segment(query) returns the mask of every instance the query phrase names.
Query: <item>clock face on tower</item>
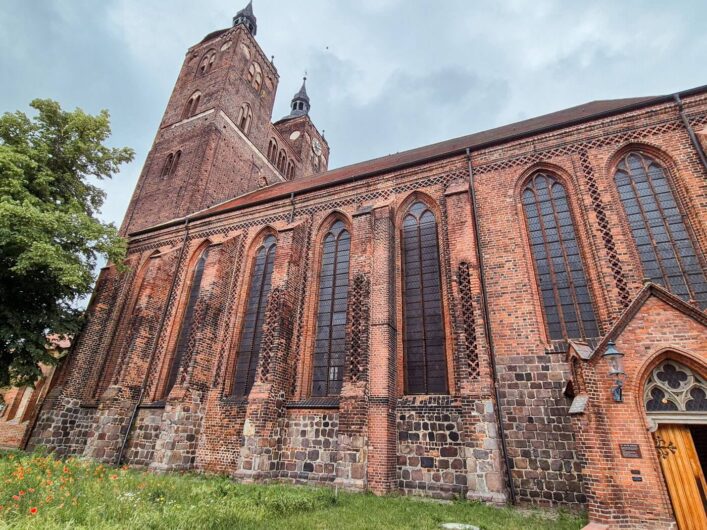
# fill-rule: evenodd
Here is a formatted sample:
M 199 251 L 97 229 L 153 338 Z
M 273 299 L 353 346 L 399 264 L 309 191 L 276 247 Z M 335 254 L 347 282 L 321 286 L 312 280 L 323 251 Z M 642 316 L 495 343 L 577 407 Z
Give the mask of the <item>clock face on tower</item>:
M 312 151 L 318 156 L 321 154 L 322 150 L 321 144 L 320 143 L 316 137 L 312 141 Z

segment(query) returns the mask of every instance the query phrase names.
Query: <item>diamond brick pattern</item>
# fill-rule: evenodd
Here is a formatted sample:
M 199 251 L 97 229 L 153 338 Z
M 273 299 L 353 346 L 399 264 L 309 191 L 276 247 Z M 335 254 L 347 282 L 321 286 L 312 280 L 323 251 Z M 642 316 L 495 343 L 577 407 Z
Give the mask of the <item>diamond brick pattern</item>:
M 239 27 L 217 33 L 191 48 L 125 218 L 130 270 L 120 275 L 110 265 L 101 274 L 85 326 L 58 381 L 46 395 L 28 446 L 44 446 L 57 453 L 116 463 L 124 442 L 121 462 L 158 471 L 189 470 L 224 473 L 237 480 L 332 484 L 347 489 L 505 503 L 513 490 L 519 503 L 587 509 L 591 520 L 622 528 L 670 528 L 674 518 L 645 423 L 628 403 L 613 403 L 604 365 L 585 360 L 614 324 L 618 348 L 626 353 L 626 396 L 641 396 L 639 366 L 648 366 L 654 352 L 696 352 L 683 365 L 704 376 L 704 314 L 661 290 L 663 299 L 641 297 L 655 286 L 641 289 L 641 237 L 625 219 L 613 165 L 635 145 L 663 164 L 695 252 L 687 256 L 683 236 L 674 240 L 683 260 L 697 267 L 707 253 L 705 172 L 674 103 L 667 101 L 475 150 L 468 161 L 463 153 L 431 158 L 328 185 L 332 173 L 316 176 L 310 140 L 319 134 L 306 116 L 269 124 L 277 78 L 251 34 Z M 323 238 L 338 220 L 350 236 L 347 272 L 334 284 L 343 303 L 319 312 Z M 601 335 L 594 340 L 551 339 L 543 305 L 569 271 L 584 271 L 580 282 L 553 302 L 565 311 L 583 312 L 584 335 Z M 541 173 L 562 184 L 541 228 L 555 230 L 547 240 L 527 229 L 522 186 Z M 242 193 L 259 188 L 257 197 L 275 196 L 283 177 L 263 153 L 273 138 L 296 167 L 287 178 L 304 179 L 296 194 L 254 204 Z M 707 94 L 698 90 L 684 93 L 683 106 L 698 137 L 705 142 Z M 278 242 L 268 268 L 267 290 L 251 297 L 257 251 L 269 236 Z M 311 395 L 315 352 L 327 359 L 326 389 Z M 533 251 L 544 245 L 555 277 L 538 282 Z M 185 216 L 241 194 L 240 207 L 183 221 Z M 250 102 L 252 113 L 247 143 L 234 127 L 239 107 Z M 198 293 L 188 302 L 197 254 L 208 247 Z M 644 459 L 626 463 L 618 452 L 623 442 L 640 443 Z M 175 346 L 183 353 L 173 389 L 163 396 Z M 429 359 L 435 367 L 425 385 L 405 386 Z M 201 95 L 196 116 L 182 117 L 197 78 Z M 211 70 L 195 77 L 198 60 L 209 50 L 217 50 Z M 317 343 L 318 328 L 327 317 L 334 347 Z M 159 176 L 168 154 L 181 151 L 179 163 L 169 175 Z M 264 76 L 258 89 L 246 81 L 255 60 Z M 586 397 L 585 406 L 570 416 L 571 393 Z M 317 165 L 324 171 L 329 153 L 323 139 Z M 250 359 L 237 393 L 238 363 Z M 691 408 L 704 408 L 707 397 L 692 395 Z M 644 482 L 632 482 L 629 470 L 640 469 Z M 672 213 L 663 215 L 671 230 L 678 224 Z M 174 223 L 136 232 L 159 222 L 182 218 Z M 188 331 L 182 324 L 187 306 L 191 309 Z M 665 245 L 656 234 L 657 253 Z M 540 232 L 540 215 L 531 220 Z

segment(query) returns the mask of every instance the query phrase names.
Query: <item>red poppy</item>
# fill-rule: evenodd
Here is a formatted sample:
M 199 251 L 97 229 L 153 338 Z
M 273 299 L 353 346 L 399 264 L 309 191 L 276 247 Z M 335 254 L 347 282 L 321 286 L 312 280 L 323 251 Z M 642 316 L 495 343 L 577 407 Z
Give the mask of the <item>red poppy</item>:
M 14 495 L 12 496 L 13 500 L 20 500 L 20 497 L 18 495 Z
M 36 507 L 32 507 L 29 509 L 29 513 L 33 515 L 37 513 L 38 509 Z
M 20 490 L 19 493 L 20 497 L 21 496 L 25 495 L 26 492 L 24 490 Z

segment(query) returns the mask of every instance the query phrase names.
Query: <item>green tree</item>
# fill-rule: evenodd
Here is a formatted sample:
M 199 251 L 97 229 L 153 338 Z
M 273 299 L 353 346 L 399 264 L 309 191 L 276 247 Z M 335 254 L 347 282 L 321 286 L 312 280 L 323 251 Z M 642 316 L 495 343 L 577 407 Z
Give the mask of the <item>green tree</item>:
M 35 112 L 31 118 L 21 111 L 0 116 L 0 387 L 9 384 L 32 384 L 40 374 L 38 363 L 52 364 L 55 360 L 47 350 L 47 337 L 54 334 L 62 337 L 75 335 L 81 326 L 82 314 L 76 303 L 91 291 L 97 259 L 102 256 L 115 263 L 122 264 L 126 246 L 113 224 L 102 223 L 97 216 L 106 194 L 94 184 L 117 173 L 121 164 L 132 160 L 134 153 L 131 148 L 112 148 L 103 144 L 111 134 L 109 115 L 105 110 L 94 116 L 77 109 L 72 112 L 64 111 L 56 101 L 36 99 L 30 103 Z

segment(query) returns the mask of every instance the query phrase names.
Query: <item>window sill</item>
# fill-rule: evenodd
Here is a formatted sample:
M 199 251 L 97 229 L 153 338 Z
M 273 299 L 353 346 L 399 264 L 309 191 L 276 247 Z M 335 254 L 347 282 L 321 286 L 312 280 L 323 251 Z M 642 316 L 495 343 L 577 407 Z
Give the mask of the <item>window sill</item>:
M 240 406 L 244 406 L 248 404 L 248 396 L 235 396 L 231 395 L 227 396 L 221 398 L 220 402 L 226 404 L 230 404 Z
M 287 409 L 339 409 L 340 400 L 339 397 L 333 396 L 335 397 L 312 397 L 298 401 L 291 401 L 285 404 Z

